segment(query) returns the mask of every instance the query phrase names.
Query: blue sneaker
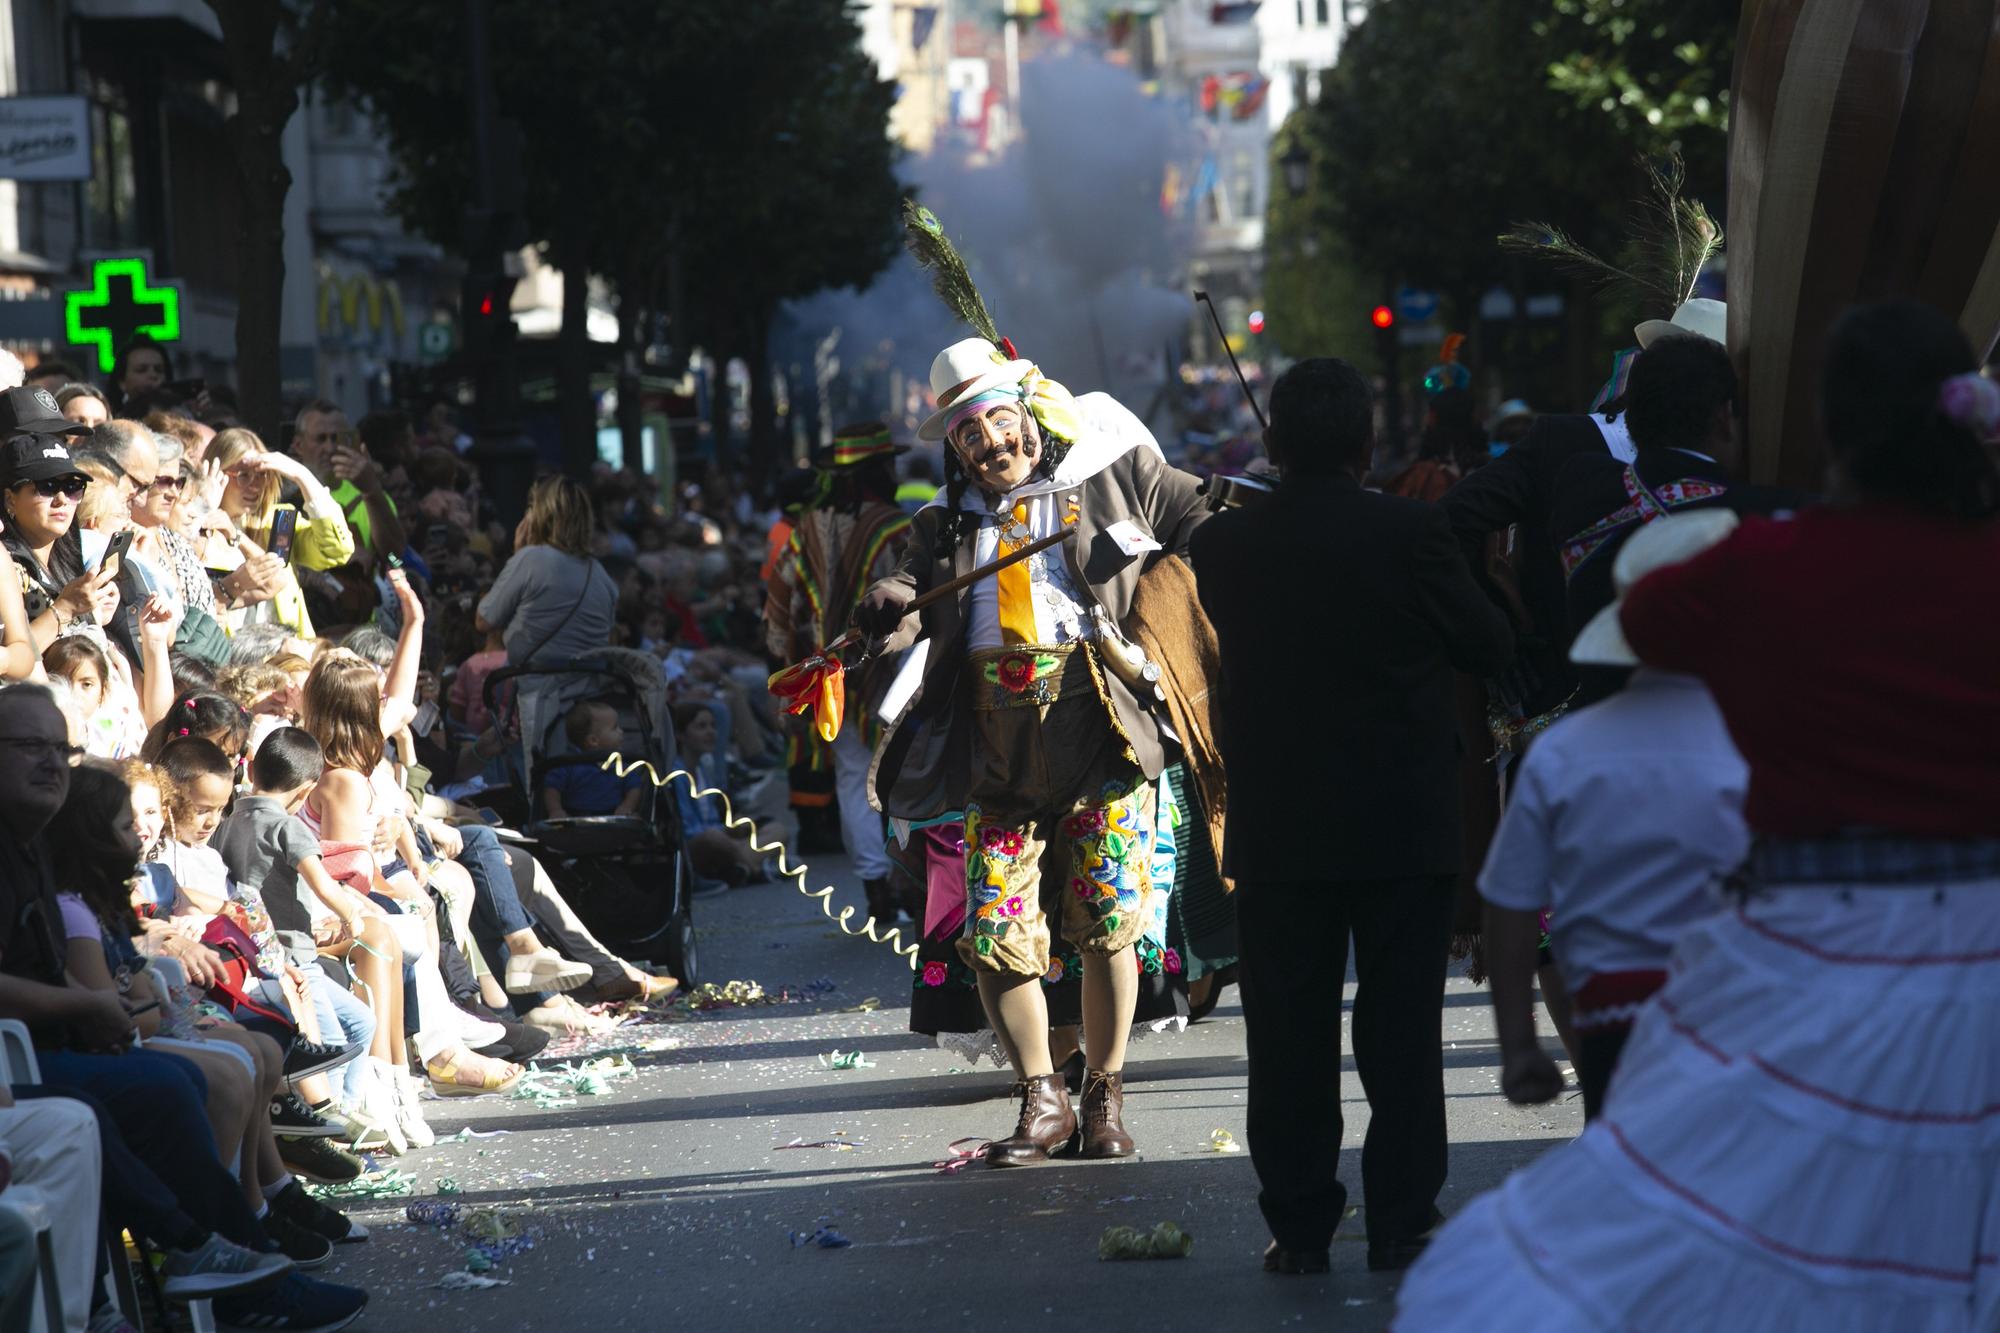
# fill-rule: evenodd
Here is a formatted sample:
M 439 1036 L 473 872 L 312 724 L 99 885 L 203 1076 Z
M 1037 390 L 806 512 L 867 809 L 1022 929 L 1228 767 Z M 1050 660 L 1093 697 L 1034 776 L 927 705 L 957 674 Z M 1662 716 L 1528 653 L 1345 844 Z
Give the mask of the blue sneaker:
M 317 1280 L 293 1272 L 265 1292 L 216 1300 L 212 1309 L 220 1326 L 236 1329 L 274 1329 L 300 1333 L 332 1333 L 353 1323 L 362 1313 L 369 1299 L 365 1290 Z

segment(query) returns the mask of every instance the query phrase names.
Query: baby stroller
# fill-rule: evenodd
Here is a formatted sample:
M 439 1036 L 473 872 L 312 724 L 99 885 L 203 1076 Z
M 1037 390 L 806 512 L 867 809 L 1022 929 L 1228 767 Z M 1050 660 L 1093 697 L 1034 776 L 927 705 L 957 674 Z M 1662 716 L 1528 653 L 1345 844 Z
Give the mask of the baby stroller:
M 608 647 L 560 667 L 505 667 L 490 674 L 483 689 L 487 707 L 504 729 L 517 724 L 523 747 L 518 778 L 525 801 L 519 834 L 502 831 L 502 840 L 525 848 L 541 862 L 566 900 L 596 937 L 620 956 L 663 964 L 689 989 L 699 981 L 699 961 L 692 915 L 692 877 L 682 840 L 675 786 L 645 782 L 637 814 L 545 817 L 542 795 L 550 774 L 566 766 L 599 764 L 603 758 L 577 755 L 570 747 L 562 721 L 574 704 L 590 699 L 616 708 L 624 735 L 618 750 L 627 762 L 648 761 L 662 779 L 671 769 L 676 747 L 660 663 L 646 654 Z

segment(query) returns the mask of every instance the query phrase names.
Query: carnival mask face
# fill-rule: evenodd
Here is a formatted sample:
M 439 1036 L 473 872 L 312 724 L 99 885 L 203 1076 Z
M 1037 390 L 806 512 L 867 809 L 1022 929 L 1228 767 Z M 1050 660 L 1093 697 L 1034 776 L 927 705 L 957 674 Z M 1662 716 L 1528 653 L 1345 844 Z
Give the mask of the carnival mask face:
M 984 490 L 1004 494 L 1027 481 L 1040 461 L 1043 448 L 1025 407 L 1010 403 L 999 403 L 960 423 L 952 432 L 952 444 L 971 479 Z

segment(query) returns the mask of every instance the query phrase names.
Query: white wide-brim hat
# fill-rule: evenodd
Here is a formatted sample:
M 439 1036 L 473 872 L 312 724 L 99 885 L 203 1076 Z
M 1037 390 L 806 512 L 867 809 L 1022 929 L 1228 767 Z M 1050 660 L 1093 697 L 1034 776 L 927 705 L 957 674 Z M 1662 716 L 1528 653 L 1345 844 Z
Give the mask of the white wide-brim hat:
M 1034 368 L 1033 362 L 1021 359 L 1010 359 L 989 341 L 975 336 L 951 345 L 937 355 L 930 368 L 930 387 L 939 408 L 918 429 L 919 439 L 940 440 L 945 439 L 947 423 L 958 405 L 992 389 L 1021 383 Z
M 1648 574 L 1665 567 L 1683 563 L 1722 541 L 1739 525 L 1738 515 L 1726 509 L 1709 508 L 1668 515 L 1645 524 L 1623 544 L 1613 564 L 1614 600 L 1593 616 L 1576 638 L 1568 656 L 1579 665 L 1636 666 L 1639 661 L 1623 634 L 1620 617 L 1626 592 Z
M 1664 336 L 1700 336 L 1727 347 L 1726 303 L 1708 298 L 1693 298 L 1683 303 L 1674 313 L 1671 320 L 1646 320 L 1635 326 L 1634 335 L 1642 349 Z

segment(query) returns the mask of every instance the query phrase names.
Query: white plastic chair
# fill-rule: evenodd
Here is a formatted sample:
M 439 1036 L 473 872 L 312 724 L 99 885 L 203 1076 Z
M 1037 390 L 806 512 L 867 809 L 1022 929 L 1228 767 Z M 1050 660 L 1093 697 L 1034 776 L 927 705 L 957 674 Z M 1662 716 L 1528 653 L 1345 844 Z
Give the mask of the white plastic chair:
M 47 1198 L 32 1186 L 18 1185 L 0 1192 L 0 1208 L 18 1215 L 32 1230 L 37 1248 L 40 1298 L 39 1319 L 28 1327 L 36 1333 L 60 1333 L 64 1328 L 60 1282 L 53 1249 L 52 1221 Z M 35 1084 L 41 1079 L 27 1028 L 16 1020 L 0 1020 L 0 1084 Z

